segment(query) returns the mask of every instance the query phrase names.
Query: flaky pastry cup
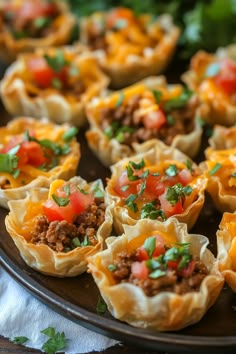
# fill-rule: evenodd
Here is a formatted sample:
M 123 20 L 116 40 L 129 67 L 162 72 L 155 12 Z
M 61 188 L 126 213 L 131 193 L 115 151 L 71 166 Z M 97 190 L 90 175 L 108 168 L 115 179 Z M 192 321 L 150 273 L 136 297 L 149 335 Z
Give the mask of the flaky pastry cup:
M 194 90 L 198 96 L 202 104 L 199 113 L 200 116 L 210 124 L 219 124 L 227 126 L 235 125 L 236 121 L 236 114 L 235 93 L 230 95 L 216 84 L 215 78 L 218 73 L 220 62 L 226 58 L 235 58 L 236 50 L 236 45 L 231 45 L 227 47 L 219 48 L 213 55 L 204 51 L 200 51 L 195 54 L 191 60 L 189 70 L 182 75 L 182 79 L 188 86 L 190 88 Z
M 131 325 L 137 327 L 154 329 L 160 331 L 171 331 L 180 329 L 200 321 L 209 308 L 213 305 L 221 290 L 224 282 L 223 278 L 217 268 L 217 264 L 213 255 L 207 248 L 208 240 L 205 236 L 197 234 L 188 234 L 186 224 L 179 223 L 176 219 L 172 218 L 163 223 L 156 220 L 139 220 L 135 226 L 124 225 L 124 233 L 119 237 L 111 237 L 107 239 L 108 249 L 98 253 L 94 256 L 89 258 L 89 269 L 109 310 L 114 317 Z M 127 282 L 117 283 L 108 268 L 114 262 L 119 252 L 131 252 L 141 246 L 146 238 L 151 235 L 161 233 L 162 236 L 167 238 L 168 242 L 191 243 L 190 248 L 190 253 L 195 256 L 199 257 L 202 262 L 206 265 L 209 273 L 202 281 L 199 291 L 187 293 L 183 295 L 165 291 L 151 297 L 146 296 L 142 289 L 135 285 Z
M 171 16 L 166 14 L 158 17 L 153 21 L 153 16 L 149 14 L 140 15 L 135 17 L 131 10 L 125 9 L 131 12 L 127 17 L 131 17 L 131 21 L 126 23 L 127 19 L 120 18 L 121 28 L 106 28 L 106 22 L 112 11 L 119 12 L 119 8 L 106 12 L 96 12 L 90 16 L 81 19 L 80 24 L 80 42 L 88 46 L 97 58 L 102 68 L 111 80 L 111 87 L 115 89 L 121 88 L 131 84 L 148 76 L 160 74 L 164 71 L 174 54 L 180 33 L 180 29 L 174 24 Z M 90 35 L 94 32 L 99 34 L 99 39 L 105 42 L 105 46 L 99 48 L 93 47 L 93 38 L 90 43 Z M 101 25 L 105 27 L 100 30 Z M 119 22 L 118 16 L 116 21 Z
M 41 188 L 28 193 L 26 199 L 11 201 L 9 203 L 10 211 L 5 220 L 7 230 L 20 252 L 20 255 L 29 266 L 45 274 L 60 277 L 69 277 L 76 276 L 86 271 L 87 265 L 87 257 L 103 249 L 104 239 L 110 235 L 112 224 L 112 216 L 109 208 L 106 209 L 105 220 L 100 226 L 96 234 L 98 242 L 95 246 L 89 245 L 81 247 L 77 247 L 68 252 L 57 252 L 45 244 L 35 244 L 30 242 L 30 233 L 37 217 L 43 213 L 42 204 L 48 198 L 49 192 L 48 188 Z M 99 186 L 100 190 L 104 190 L 101 180 L 97 180 L 88 184 L 82 177 L 75 176 L 70 180 L 74 182 L 82 189 L 89 193 Z
M 6 63 L 10 63 L 14 61 L 20 53 L 27 52 L 32 52 L 38 48 L 46 48 L 54 46 L 59 46 L 68 44 L 71 40 L 74 29 L 76 25 L 76 18 L 70 12 L 68 7 L 65 1 L 55 0 L 59 8 L 61 13 L 54 19 L 50 25 L 50 29 L 48 35 L 40 38 L 29 38 L 31 37 L 15 39 L 11 32 L 4 23 L 3 18 L 0 18 L 0 59 Z
M 227 149 L 236 148 L 236 126 L 229 127 L 225 127 L 220 125 L 215 125 L 213 128 L 213 132 L 209 140 L 209 145 L 215 150 L 220 150 Z
M 4 172 L 0 172 L 0 206 L 8 209 L 8 200 L 15 200 L 25 198 L 27 193 L 36 188 L 40 188 L 48 187 L 52 181 L 59 178 L 67 180 L 75 175 L 80 158 L 80 146 L 74 137 L 69 144 L 70 151 L 66 155 L 58 157 L 58 164 L 54 167 L 47 171 L 40 169 L 28 164 L 21 166 L 19 175 L 14 177 L 11 173 Z M 48 139 L 57 144 L 65 144 L 62 138 L 64 133 L 71 127 L 68 124 L 58 125 L 51 123 L 46 119 L 37 120 L 30 118 L 20 117 L 12 120 L 4 127 L 0 127 L 0 146 L 6 145 L 13 136 L 23 134 L 27 131 L 34 131 L 38 140 Z
M 204 172 L 206 177 L 208 180 L 206 189 L 211 196 L 215 205 L 219 211 L 224 212 L 234 212 L 236 209 L 236 179 L 235 175 L 236 165 L 236 161 L 235 157 L 236 153 L 236 148 L 219 150 L 214 150 L 210 147 L 205 150 L 206 160 L 200 164 L 200 166 Z
M 157 90 L 163 93 L 159 102 L 164 102 L 165 100 L 172 99 L 179 95 L 183 89 L 182 85 L 168 85 L 164 76 L 153 76 L 145 79 L 120 91 L 118 91 L 102 98 L 96 98 L 89 103 L 86 107 L 87 118 L 91 127 L 86 133 L 86 137 L 90 148 L 105 166 L 109 166 L 117 162 L 121 159 L 137 153 L 140 144 L 133 142 L 131 146 L 121 142 L 117 139 L 113 137 L 110 139 L 106 134 L 102 126 L 104 120 L 103 114 L 104 110 L 116 108 L 121 97 L 123 98 L 122 105 L 126 103 L 129 100 L 137 96 L 147 93 L 151 95 L 153 90 Z M 193 107 L 192 112 L 193 130 L 190 132 L 185 134 L 177 133 L 172 140 L 170 146 L 177 148 L 188 155 L 192 158 L 198 153 L 201 144 L 202 128 L 197 117 L 197 112 Z M 156 144 L 156 139 L 149 139 L 148 145 L 151 146 Z M 148 106 L 142 109 L 148 112 Z M 152 108 L 153 103 L 150 103 L 149 108 Z M 175 122 L 169 128 L 173 129 Z M 166 133 L 168 136 L 168 127 Z
M 217 231 L 217 258 L 219 265 L 219 269 L 222 273 L 227 283 L 232 289 L 236 294 L 236 254 L 235 250 L 236 244 L 236 213 L 231 213 L 225 212 L 220 223 L 219 228 Z
M 52 56 L 59 50 L 57 48 L 39 49 L 33 53 L 22 54 L 7 70 L 1 82 L 0 88 L 0 92 L 3 103 L 7 111 L 14 115 L 25 115 L 32 116 L 36 118 L 46 117 L 52 121 L 59 124 L 64 123 L 69 123 L 77 126 L 81 126 L 86 122 L 85 109 L 85 104 L 95 96 L 99 95 L 103 89 L 107 87 L 109 80 L 107 76 L 102 72 L 97 63 L 96 59 L 87 53 L 81 53 L 81 47 L 79 51 L 71 46 L 59 48 L 66 59 L 78 72 L 73 76 L 74 86 L 78 81 L 82 80 L 85 90 L 79 96 L 72 91 L 68 92 L 62 89 L 54 87 L 46 88 L 40 88 L 34 81 L 27 67 L 27 62 L 33 58 L 42 57 L 46 54 Z
M 140 161 L 144 160 L 146 165 L 144 171 L 148 170 L 152 173 L 163 173 L 163 170 L 172 164 L 174 164 L 181 169 L 185 167 L 187 161 L 191 162 L 193 168 L 197 174 L 189 184 L 192 189 L 191 195 L 186 196 L 183 206 L 183 212 L 180 214 L 176 214 L 170 217 L 177 218 L 179 221 L 187 224 L 189 229 L 193 227 L 200 213 L 205 201 L 205 191 L 207 183 L 207 178 L 202 173 L 199 167 L 184 154 L 177 149 L 170 147 L 159 141 L 157 141 L 155 145 L 150 145 L 147 143 L 139 146 L 139 150 L 137 154 L 132 156 L 132 158 L 125 158 L 110 167 L 112 172 L 110 179 L 108 179 L 106 190 L 107 191 L 106 195 L 107 203 L 110 204 L 115 203 L 112 209 L 113 213 L 113 223 L 115 230 L 120 235 L 123 231 L 124 224 L 135 225 L 141 217 L 140 212 L 135 213 L 126 205 L 125 198 L 118 194 L 115 189 L 118 183 L 119 178 L 125 170 L 130 160 L 136 163 L 140 163 Z

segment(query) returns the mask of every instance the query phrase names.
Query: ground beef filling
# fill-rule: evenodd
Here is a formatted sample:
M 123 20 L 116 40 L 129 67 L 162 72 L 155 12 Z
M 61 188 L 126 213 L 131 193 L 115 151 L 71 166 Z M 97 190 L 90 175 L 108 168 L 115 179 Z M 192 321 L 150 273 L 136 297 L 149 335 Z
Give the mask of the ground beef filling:
M 194 122 L 193 118 L 197 103 L 195 99 L 191 99 L 187 105 L 182 108 L 176 109 L 171 112 L 171 121 L 167 123 L 159 128 L 148 128 L 143 124 L 142 117 L 137 117 L 136 112 L 140 107 L 139 102 L 142 96 L 137 94 L 131 97 L 125 104 L 115 108 L 104 108 L 101 112 L 102 119 L 101 120 L 101 129 L 106 132 L 108 128 L 115 124 L 118 126 L 116 130 L 118 132 L 120 127 L 122 130 L 122 139 L 121 143 L 130 146 L 134 143 L 142 143 L 150 139 L 156 138 L 162 140 L 165 144 L 170 145 L 176 135 L 183 134 L 183 135 L 188 134 L 194 130 Z M 128 130 L 124 128 L 128 126 Z M 113 134 L 112 138 L 116 137 Z
M 79 242 L 81 246 L 92 245 L 92 246 L 96 245 L 98 241 L 96 235 L 99 226 L 104 222 L 105 216 L 105 205 L 103 200 L 97 198 L 94 203 L 89 206 L 86 210 L 79 215 L 75 215 L 73 223 L 68 223 L 66 220 L 50 222 L 46 216 L 42 215 L 38 217 L 34 230 L 31 233 L 31 237 L 30 242 L 36 244 L 45 244 L 55 251 L 58 252 L 67 252 L 79 246 Z
M 205 265 L 199 260 L 195 259 L 195 267 L 193 272 L 191 276 L 187 278 L 180 277 L 176 274 L 175 270 L 167 269 L 166 274 L 156 279 L 149 278 L 142 280 L 135 278 L 131 272 L 131 264 L 136 261 L 137 261 L 135 253 L 129 254 L 125 252 L 121 252 L 118 256 L 117 260 L 114 263 L 115 269 L 112 274 L 113 274 L 115 280 L 119 283 L 128 282 L 133 284 L 143 289 L 144 293 L 149 297 L 154 296 L 159 293 L 165 291 L 169 291 L 181 295 L 189 292 L 198 291 L 203 280 L 208 274 L 208 271 Z

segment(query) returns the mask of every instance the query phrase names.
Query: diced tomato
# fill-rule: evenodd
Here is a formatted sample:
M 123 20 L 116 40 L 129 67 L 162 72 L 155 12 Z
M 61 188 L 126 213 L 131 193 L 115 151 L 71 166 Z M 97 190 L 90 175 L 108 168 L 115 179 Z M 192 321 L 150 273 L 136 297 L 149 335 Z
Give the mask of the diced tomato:
M 195 261 L 193 260 L 191 260 L 186 268 L 184 268 L 180 270 L 177 271 L 178 275 L 183 276 L 181 277 L 187 278 L 191 276 L 194 270 L 195 266 Z
M 54 78 L 55 78 L 59 79 L 62 84 L 65 84 L 67 80 L 67 68 L 65 67 L 59 72 L 55 72 L 47 63 L 45 59 L 42 57 L 36 57 L 30 59 L 27 64 L 28 64 L 29 70 L 30 70 L 35 81 L 40 87 L 44 89 L 45 88 L 52 87 L 52 82 Z
M 58 10 L 56 4 L 52 2 L 47 1 L 37 0 L 31 1 L 33 0 L 23 1 L 19 11 L 17 11 L 17 15 L 26 21 L 31 21 L 38 17 L 45 17 L 52 16 L 57 13 Z
M 57 204 L 54 200 L 50 199 L 46 201 L 43 205 L 43 209 L 45 214 L 50 221 L 59 220 L 65 220 L 72 224 L 74 216 L 80 214 L 90 205 L 94 202 L 94 196 L 91 194 L 85 194 L 78 190 L 74 191 L 70 190 L 70 195 L 66 197 L 66 193 L 61 189 L 56 191 L 56 196 L 63 198 L 69 198 L 69 203 L 65 206 L 61 206 Z
M 215 81 L 216 85 L 220 87 L 226 94 L 231 95 L 235 93 L 236 93 L 236 63 L 233 59 L 225 58 L 221 63 L 221 68 L 219 74 L 215 77 Z
M 111 29 L 115 27 L 117 20 L 121 20 L 120 19 L 127 21 L 127 26 L 128 24 L 128 23 L 134 21 L 135 19 L 133 12 L 130 9 L 122 7 L 118 7 L 114 9 L 113 9 L 107 13 L 106 20 L 106 25 L 108 29 Z
M 171 260 L 170 259 L 167 263 L 168 268 L 170 268 L 174 270 L 177 270 L 179 264 L 179 260 L 177 261 Z
M 157 176 L 150 174 L 149 174 L 146 180 L 146 193 L 152 195 L 154 198 L 157 197 L 163 193 L 165 189 L 165 185 L 164 184 L 161 180 L 162 177 L 161 176 Z
M 179 182 L 184 186 L 188 185 L 192 180 L 193 178 L 191 172 L 186 168 L 187 169 L 182 169 L 178 174 L 179 178 Z
M 139 247 L 136 251 L 136 257 L 138 261 L 141 261 L 149 259 L 149 257 L 146 250 L 142 245 L 141 247 Z
M 146 262 L 144 261 L 140 262 L 133 262 L 131 266 L 131 271 L 134 277 L 141 280 L 144 280 L 148 278 L 149 271 L 146 265 Z
M 144 125 L 147 129 L 158 129 L 167 123 L 166 117 L 162 110 L 158 110 L 150 112 L 143 117 L 142 120 L 142 121 Z
M 158 235 L 155 235 L 156 239 L 156 247 L 152 255 L 153 258 L 160 256 L 160 255 L 165 253 L 166 249 L 165 251 L 165 241 L 162 236 Z
M 117 185 L 114 188 L 115 192 L 122 197 L 126 198 L 131 194 L 136 194 L 137 192 L 137 187 L 140 183 L 140 180 L 138 180 L 130 181 L 128 178 L 127 173 L 125 170 L 119 177 L 117 181 Z
M 42 164 L 46 162 L 46 158 L 42 149 L 42 148 L 37 142 L 33 141 L 27 141 L 22 143 L 16 155 L 19 156 L 19 160 L 18 165 L 23 165 L 28 164 L 37 167 L 41 166 Z
M 161 209 L 165 210 L 164 211 L 164 213 L 167 218 L 173 215 L 180 214 L 184 211 L 183 207 L 180 201 L 179 201 L 174 205 L 173 205 L 168 201 L 166 199 L 166 193 L 163 193 L 159 198 L 161 205 Z
M 174 186 L 176 184 L 180 182 L 179 175 L 179 174 L 174 175 L 176 176 L 165 176 L 165 178 L 163 182 L 166 187 L 170 186 Z

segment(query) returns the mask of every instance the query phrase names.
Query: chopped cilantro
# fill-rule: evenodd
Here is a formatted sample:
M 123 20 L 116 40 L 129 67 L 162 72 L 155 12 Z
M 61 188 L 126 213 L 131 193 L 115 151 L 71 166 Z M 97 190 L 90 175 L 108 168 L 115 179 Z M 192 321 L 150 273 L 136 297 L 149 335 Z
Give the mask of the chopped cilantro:
M 58 73 L 59 72 L 67 65 L 68 65 L 68 63 L 65 59 L 62 51 L 57 49 L 56 56 L 50 56 L 46 54 L 44 56 L 45 60 L 46 60 L 48 65 L 53 69 L 53 71 Z
M 151 202 L 150 202 L 143 205 L 141 209 L 141 216 L 140 214 L 141 219 L 148 218 L 154 220 L 160 217 L 164 220 L 166 220 L 166 218 L 163 210 L 162 209 L 158 209 L 155 207 L 156 203 L 155 201 Z
M 236 172 L 235 172 L 231 174 L 231 177 L 236 178 Z
M 63 186 L 63 190 L 64 190 L 67 197 L 70 195 L 70 184 L 66 184 Z
M 41 17 L 37 17 L 34 21 L 33 23 L 36 28 L 41 29 L 46 27 L 51 23 L 51 19 L 49 17 L 39 16 Z
M 53 354 L 60 350 L 64 349 L 66 346 L 68 340 L 65 336 L 65 333 L 63 332 L 56 332 L 54 328 L 53 327 L 49 327 L 45 329 L 40 332 L 42 333 L 49 337 L 49 339 L 43 344 L 42 349 L 48 354 Z
M 157 279 L 158 278 L 166 275 L 166 271 L 159 269 L 154 270 L 151 274 L 150 272 L 149 277 L 153 279 Z
M 23 344 L 25 343 L 30 339 L 24 336 L 16 336 L 18 337 L 14 337 L 12 341 L 13 343 L 18 344 Z
M 171 112 L 172 110 L 181 108 L 185 106 L 187 104 L 193 93 L 192 91 L 187 88 L 184 87 L 183 90 L 179 96 L 171 99 L 165 102 L 164 106 L 164 110 L 167 112 Z
M 171 164 L 165 171 L 165 174 L 170 177 L 176 176 L 178 174 L 178 170 L 176 165 L 175 164 Z
M 213 77 L 217 75 L 219 73 L 220 69 L 220 63 L 218 62 L 214 62 L 209 65 L 208 66 L 205 73 L 205 77 Z
M 150 258 L 151 258 L 153 253 L 156 248 L 156 237 L 149 237 L 145 240 L 144 245 L 144 249 L 146 250 L 149 257 Z
M 166 200 L 170 202 L 174 206 L 177 202 L 182 200 L 186 195 L 190 195 L 192 191 L 192 187 L 191 186 L 187 186 L 183 187 L 181 183 L 178 183 L 173 186 L 169 186 L 167 190 L 166 196 Z
M 60 206 L 61 207 L 67 206 L 70 202 L 70 199 L 68 198 L 59 197 L 54 194 L 52 194 L 52 197 L 56 204 Z
M 74 237 L 72 240 L 73 245 L 76 247 L 80 247 L 81 245 L 80 241 L 78 237 Z
M 61 88 L 62 90 L 63 85 L 61 80 L 58 78 L 54 77 L 51 82 L 53 87 L 56 89 L 60 90 Z
M 68 143 L 69 142 L 78 134 L 78 128 L 76 127 L 71 127 L 63 134 L 62 138 L 64 141 Z
M 214 175 L 218 170 L 222 168 L 222 164 L 220 163 L 216 163 L 213 168 L 209 171 L 209 175 Z
M 83 241 L 82 240 L 81 245 L 82 247 L 91 245 L 91 243 L 87 235 L 85 235 Z
M 117 269 L 116 265 L 113 264 L 109 264 L 107 267 L 109 271 L 113 272 L 114 271 Z
M 100 297 L 99 297 L 97 302 L 96 309 L 97 314 L 102 315 L 104 315 L 107 309 L 107 306 L 103 299 Z
M 155 99 L 156 103 L 159 103 L 161 99 L 162 95 L 162 92 L 158 90 L 154 90 L 156 89 L 152 90 L 153 95 Z
M 187 169 L 190 171 L 191 175 L 193 171 L 193 166 L 191 165 L 193 165 L 191 161 L 189 160 L 186 161 L 186 165 Z
M 115 105 L 116 109 L 117 108 L 121 106 L 123 102 L 125 97 L 123 91 L 121 91 L 120 90 L 118 99 Z

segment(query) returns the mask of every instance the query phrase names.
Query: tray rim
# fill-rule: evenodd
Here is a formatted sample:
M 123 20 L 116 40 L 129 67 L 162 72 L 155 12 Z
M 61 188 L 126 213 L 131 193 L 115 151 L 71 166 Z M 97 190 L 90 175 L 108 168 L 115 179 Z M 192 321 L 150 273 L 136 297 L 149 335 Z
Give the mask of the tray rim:
M 236 349 L 236 336 L 203 336 L 184 334 L 179 334 L 168 332 L 155 332 L 155 334 L 145 332 L 141 333 L 140 329 L 114 319 L 104 318 L 106 320 L 101 322 L 101 315 L 89 311 L 80 306 L 74 304 L 66 300 L 53 292 L 29 275 L 15 262 L 0 248 L 0 264 L 8 273 L 12 277 L 34 296 L 49 307 L 56 312 L 78 324 L 93 331 L 117 340 L 125 342 L 134 345 L 140 345 L 145 349 L 151 349 L 177 352 L 177 350 L 199 353 L 199 350 L 205 350 L 208 354 L 210 350 L 214 350 L 214 353 L 222 353 L 233 348 Z

